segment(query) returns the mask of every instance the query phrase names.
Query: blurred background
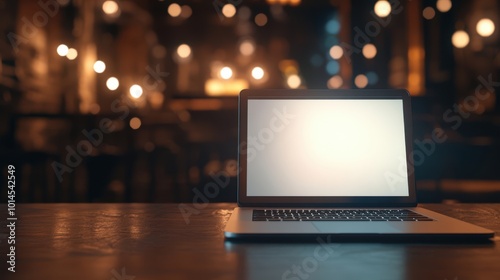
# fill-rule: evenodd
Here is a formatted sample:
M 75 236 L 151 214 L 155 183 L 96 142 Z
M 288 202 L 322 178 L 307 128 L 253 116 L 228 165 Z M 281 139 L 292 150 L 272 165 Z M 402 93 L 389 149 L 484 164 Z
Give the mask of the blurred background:
M 418 196 L 421 202 L 500 202 L 500 118 L 497 94 L 500 89 L 500 2 L 496 0 L 459 1 L 441 0 L 382 1 L 372 0 L 178 0 L 172 1 L 104 0 L 0 0 L 0 59 L 0 138 L 1 194 L 7 193 L 7 165 L 16 167 L 16 200 L 20 202 L 188 202 L 208 184 L 223 181 L 218 194 L 210 198 L 211 202 L 236 200 L 237 114 L 237 94 L 244 88 L 300 88 L 305 89 L 372 88 L 407 88 L 413 96 L 415 162 Z M 1 202 L 7 202 L 7 195 L 1 195 Z

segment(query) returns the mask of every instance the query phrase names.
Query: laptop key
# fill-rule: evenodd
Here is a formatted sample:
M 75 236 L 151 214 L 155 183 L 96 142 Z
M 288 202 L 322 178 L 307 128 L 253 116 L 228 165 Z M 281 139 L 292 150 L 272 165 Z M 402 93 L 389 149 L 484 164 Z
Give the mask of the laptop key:
M 256 221 L 433 221 L 433 220 L 418 213 L 407 210 L 397 209 L 363 209 L 359 210 L 339 209 L 298 209 L 262 210 L 253 210 L 253 220 Z

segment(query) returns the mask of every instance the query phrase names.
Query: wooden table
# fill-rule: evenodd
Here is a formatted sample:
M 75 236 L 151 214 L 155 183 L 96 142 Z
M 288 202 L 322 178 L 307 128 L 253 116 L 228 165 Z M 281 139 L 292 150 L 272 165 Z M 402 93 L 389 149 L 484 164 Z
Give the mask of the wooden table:
M 488 244 L 400 243 L 333 243 L 322 246 L 319 242 L 301 243 L 232 243 L 223 241 L 223 228 L 235 204 L 212 204 L 201 210 L 199 214 L 190 216 L 189 225 L 185 222 L 176 204 L 18 204 L 17 208 L 16 247 L 16 273 L 7 272 L 6 260 L 7 245 L 4 226 L 1 232 L 0 254 L 1 264 L 0 279 L 103 279 L 108 280 L 179 279 L 435 279 L 500 279 L 500 238 L 496 237 Z M 450 205 L 428 204 L 424 207 L 492 229 L 500 236 L 500 204 L 460 204 Z

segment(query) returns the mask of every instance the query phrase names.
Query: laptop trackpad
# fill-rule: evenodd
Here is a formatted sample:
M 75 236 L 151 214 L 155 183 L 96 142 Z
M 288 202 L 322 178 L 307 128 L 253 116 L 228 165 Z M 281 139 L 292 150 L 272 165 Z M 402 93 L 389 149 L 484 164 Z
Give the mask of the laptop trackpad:
M 398 233 L 402 231 L 391 226 L 387 223 L 381 222 L 336 222 L 312 222 L 314 226 L 322 233 L 377 233 Z

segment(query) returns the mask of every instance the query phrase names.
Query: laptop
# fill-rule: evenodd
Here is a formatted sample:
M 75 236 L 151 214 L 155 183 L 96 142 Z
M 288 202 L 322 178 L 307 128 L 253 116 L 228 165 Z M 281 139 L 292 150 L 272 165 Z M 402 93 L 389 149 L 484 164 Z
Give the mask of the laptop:
M 412 150 L 412 125 L 410 95 L 406 90 L 243 90 L 239 95 L 238 206 L 234 210 L 223 232 L 226 239 L 266 237 L 293 237 L 317 235 L 330 235 L 340 237 L 441 237 L 490 238 L 494 236 L 493 231 L 422 208 L 417 205 L 415 186 L 414 165 L 423 161 L 426 154 Z

